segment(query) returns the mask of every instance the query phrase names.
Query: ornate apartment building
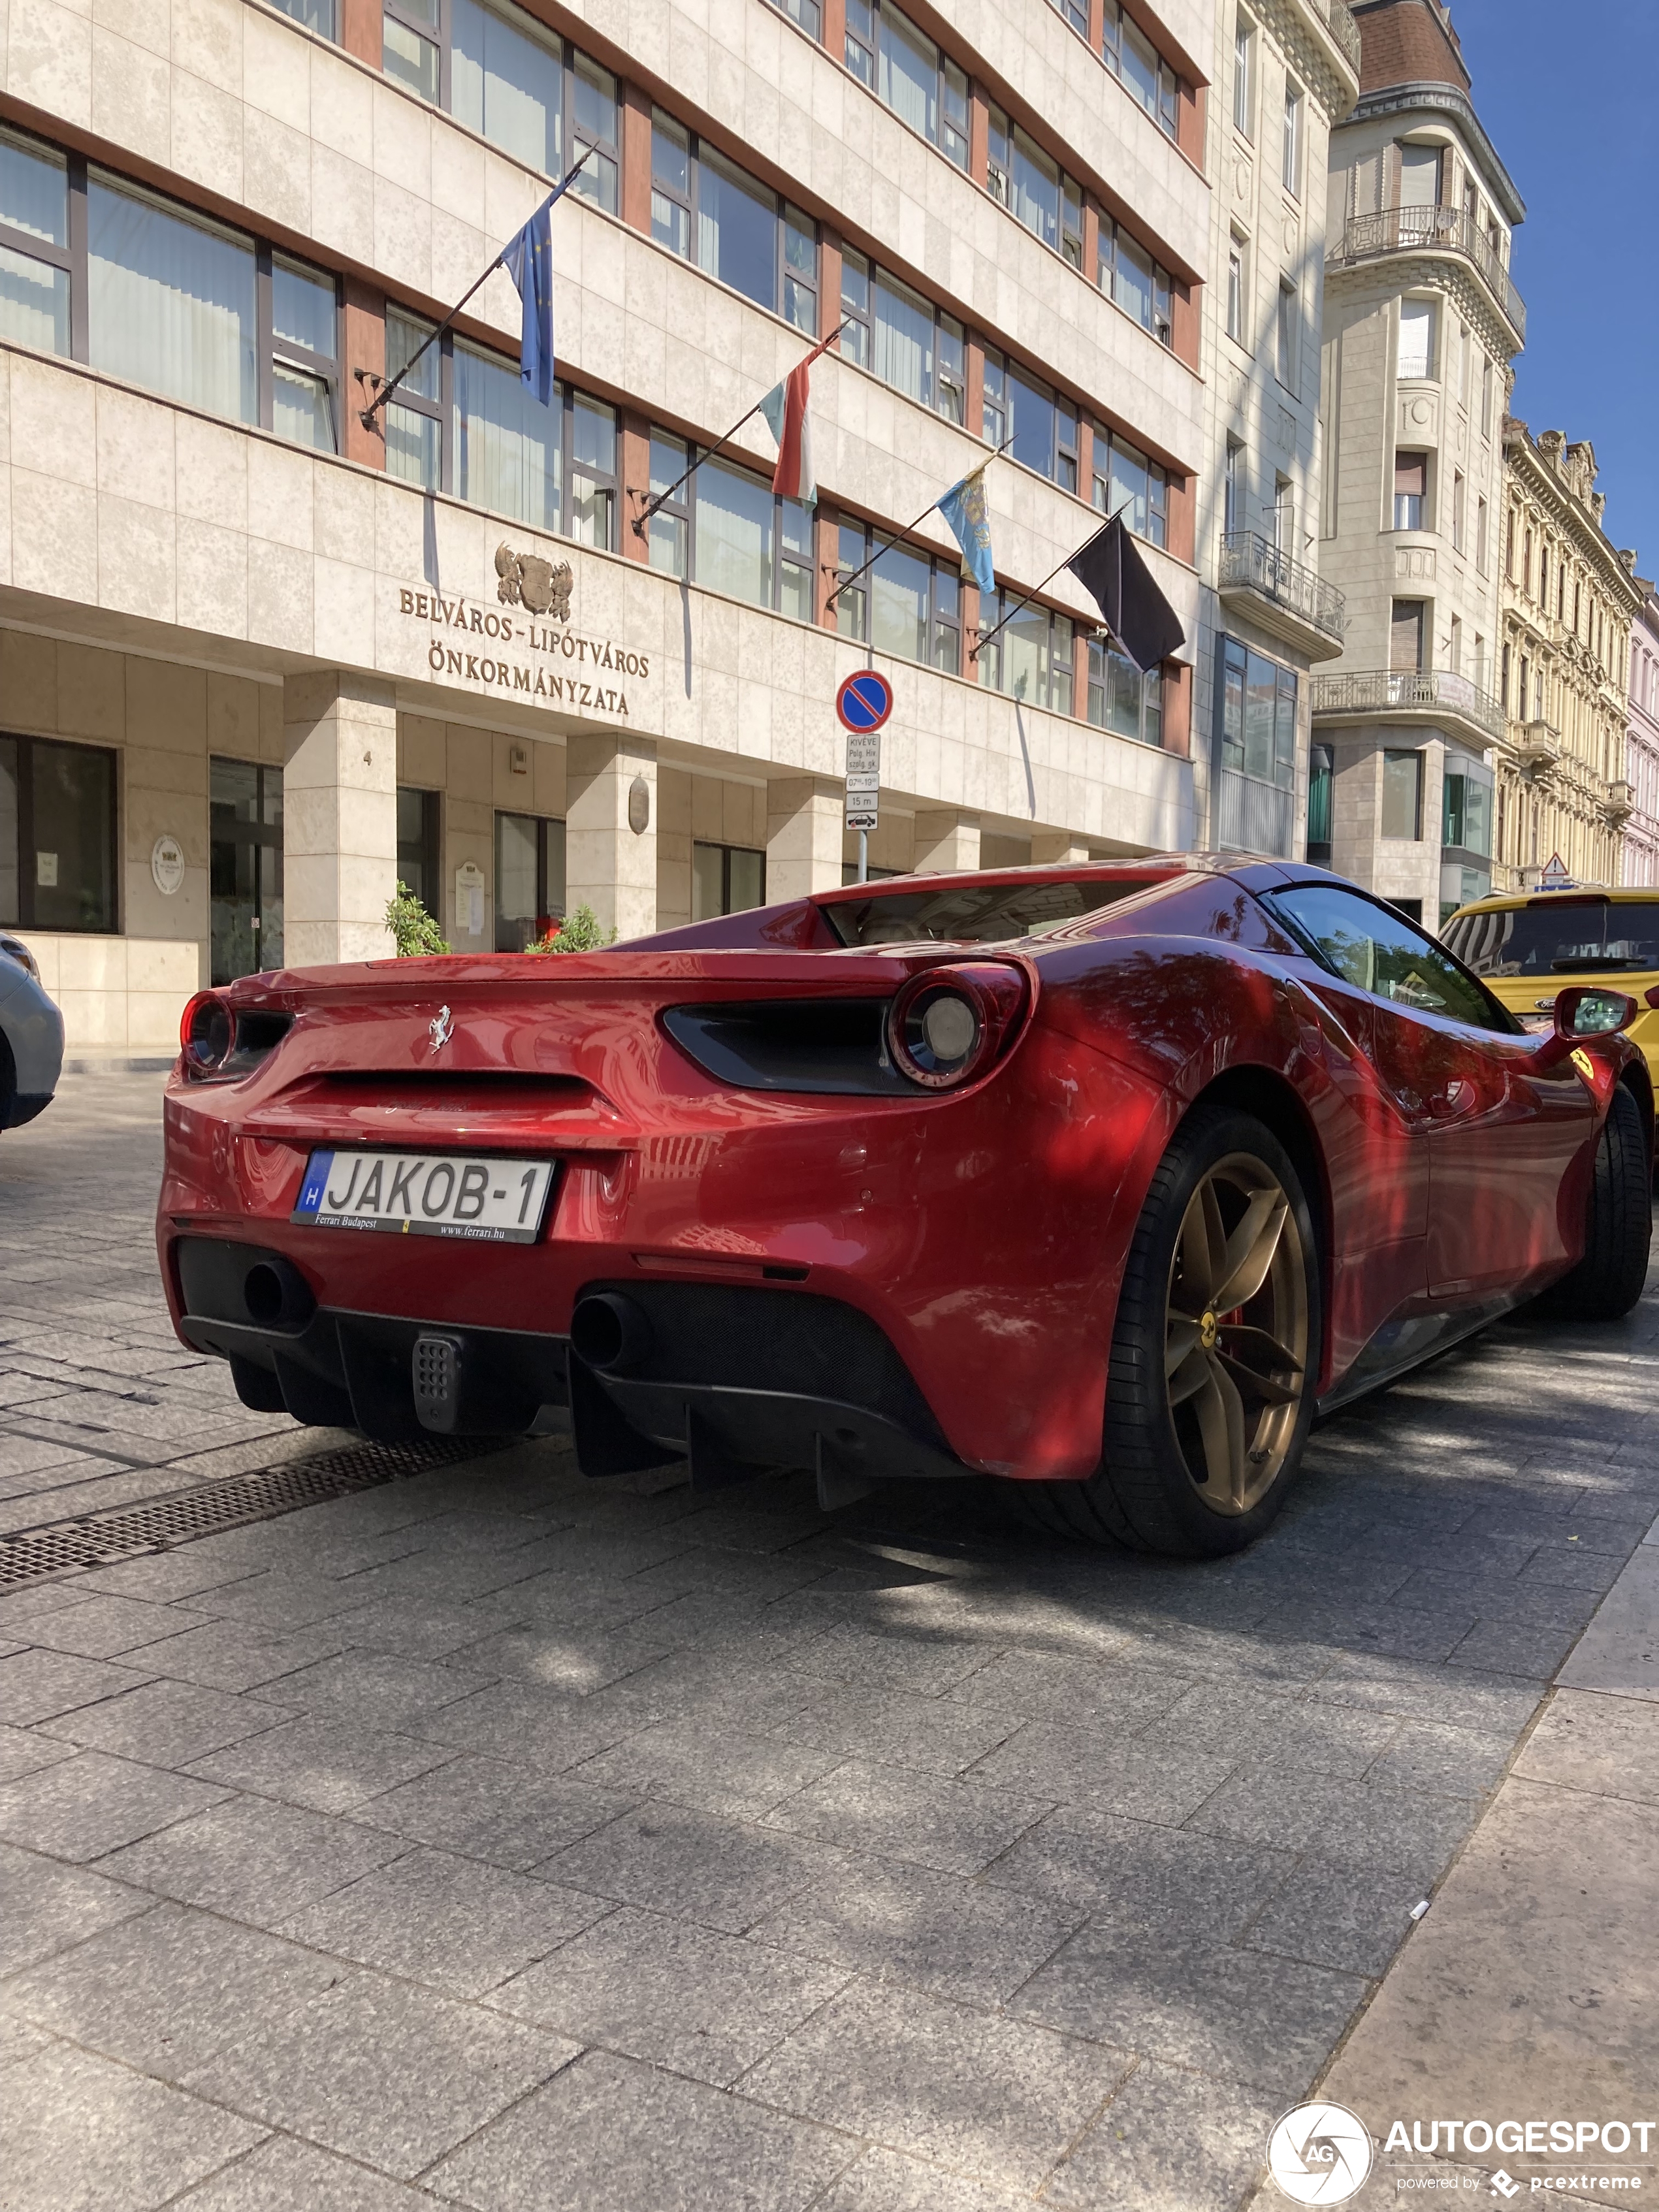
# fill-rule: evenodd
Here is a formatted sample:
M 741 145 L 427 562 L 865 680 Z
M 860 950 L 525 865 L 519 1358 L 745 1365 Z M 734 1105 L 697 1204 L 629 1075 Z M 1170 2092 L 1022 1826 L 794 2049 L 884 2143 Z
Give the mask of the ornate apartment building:
M 1644 597 L 1632 625 L 1629 728 L 1626 773 L 1632 811 L 1625 824 L 1620 879 L 1624 884 L 1659 887 L 1659 594 L 1652 583 L 1638 577 L 1636 583 Z
M 1305 821 L 1310 670 L 1341 652 L 1346 619 L 1343 597 L 1318 574 L 1320 352 L 1327 239 L 1325 179 L 1330 127 L 1351 111 L 1358 88 L 1359 33 L 1346 9 L 1294 6 L 1278 0 L 1220 0 L 1217 28 L 1218 83 L 1210 102 L 1209 171 L 1215 183 L 1205 352 L 1208 467 L 1199 486 L 1199 565 L 1206 580 L 1197 661 L 1200 763 L 1207 763 L 1209 843 L 1287 856 L 1301 850 Z
M 393 881 L 414 887 L 459 951 L 518 948 L 581 901 L 624 936 L 843 879 L 838 680 L 872 658 L 894 681 L 872 864 L 887 872 L 1201 842 L 1212 727 L 1197 531 L 1213 540 L 1204 327 L 1215 214 L 1216 0 L 159 0 L 109 12 L 20 0 L 0 9 L 0 918 L 34 945 L 78 1054 L 165 1054 L 190 992 L 254 967 L 383 954 Z M 1342 0 L 1273 0 L 1260 10 L 1254 197 L 1226 191 L 1255 240 L 1252 310 L 1278 342 L 1280 286 L 1297 287 L 1285 402 L 1242 414 L 1258 508 L 1288 466 L 1297 539 L 1310 525 L 1321 121 L 1352 81 Z M 585 149 L 581 182 L 552 210 L 558 384 L 545 406 L 519 381 L 520 301 L 500 269 L 369 422 L 364 412 Z M 1115 651 L 1063 563 L 1109 513 L 1122 512 L 1187 635 L 1180 653 L 1144 675 Z M 775 447 L 757 416 L 645 524 L 641 511 L 838 326 L 811 378 L 817 503 L 774 495 Z M 986 461 L 997 589 L 982 604 L 931 500 Z M 1242 778 L 1285 790 L 1278 692 L 1245 706 Z M 1278 138 L 1292 109 L 1286 64 L 1305 98 L 1293 168 Z
M 1601 528 L 1605 497 L 1595 489 L 1597 464 L 1589 441 L 1570 444 L 1560 430 L 1532 434 L 1524 422 L 1510 416 L 1504 423 L 1503 643 L 1498 687 L 1507 721 L 1498 758 L 1494 865 L 1498 889 L 1528 887 L 1558 859 L 1571 880 L 1611 886 L 1620 881 L 1620 848 L 1634 803 L 1628 765 L 1632 629 L 1647 592 L 1635 577 L 1636 553 L 1615 550 Z
M 1309 851 L 1435 927 L 1452 908 L 1492 886 L 1495 775 L 1486 756 L 1506 735 L 1498 691 L 1504 420 L 1511 362 L 1525 340 L 1525 310 L 1510 276 L 1511 233 L 1525 210 L 1476 112 L 1456 34 L 1442 0 L 1364 0 L 1354 10 L 1364 45 L 1359 100 L 1331 136 L 1322 406 L 1324 466 L 1318 564 L 1322 575 L 1346 594 L 1347 618 L 1340 659 L 1313 677 Z

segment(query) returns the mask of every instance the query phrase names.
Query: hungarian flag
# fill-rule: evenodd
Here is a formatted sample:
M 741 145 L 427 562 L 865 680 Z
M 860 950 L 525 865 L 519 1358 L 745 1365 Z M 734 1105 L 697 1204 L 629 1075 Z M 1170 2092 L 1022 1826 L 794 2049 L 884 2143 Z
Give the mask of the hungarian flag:
M 774 481 L 774 492 L 815 506 L 817 488 L 813 461 L 810 407 L 809 375 L 811 364 L 836 341 L 842 325 L 824 338 L 758 404 L 780 448 Z
M 806 356 L 759 404 L 778 444 L 779 454 L 773 483 L 775 493 L 810 504 L 816 503 L 816 482 L 813 463 L 809 384 L 810 365 L 816 354 Z

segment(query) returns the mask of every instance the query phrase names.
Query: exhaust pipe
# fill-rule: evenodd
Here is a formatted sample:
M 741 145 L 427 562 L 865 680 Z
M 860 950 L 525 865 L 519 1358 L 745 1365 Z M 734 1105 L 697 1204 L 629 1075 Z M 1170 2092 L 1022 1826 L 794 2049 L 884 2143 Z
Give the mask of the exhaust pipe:
M 605 1291 L 592 1293 L 578 1301 L 572 1316 L 569 1340 L 572 1349 L 586 1364 L 598 1372 L 626 1375 L 636 1371 L 649 1356 L 654 1339 L 648 1316 L 634 1300 L 621 1293 Z
M 243 1283 L 243 1300 L 251 1319 L 257 1326 L 266 1328 L 297 1329 L 305 1327 L 316 1310 L 316 1300 L 307 1283 L 298 1269 L 284 1259 L 275 1255 L 255 1263 L 247 1272 Z

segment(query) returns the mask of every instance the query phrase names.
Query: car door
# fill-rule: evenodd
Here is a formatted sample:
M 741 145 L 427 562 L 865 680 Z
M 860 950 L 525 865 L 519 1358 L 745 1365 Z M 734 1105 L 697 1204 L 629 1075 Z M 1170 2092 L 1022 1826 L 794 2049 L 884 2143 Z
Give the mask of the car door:
M 1540 1067 L 1540 1039 L 1525 1034 L 1448 952 L 1386 903 L 1329 884 L 1297 886 L 1276 895 L 1275 902 L 1327 962 L 1370 999 L 1378 1078 L 1426 1143 L 1428 1194 L 1424 1288 L 1431 1298 L 1472 1302 L 1525 1287 L 1569 1256 L 1559 1204 L 1563 1181 L 1595 1128 L 1595 1103 L 1569 1060 Z

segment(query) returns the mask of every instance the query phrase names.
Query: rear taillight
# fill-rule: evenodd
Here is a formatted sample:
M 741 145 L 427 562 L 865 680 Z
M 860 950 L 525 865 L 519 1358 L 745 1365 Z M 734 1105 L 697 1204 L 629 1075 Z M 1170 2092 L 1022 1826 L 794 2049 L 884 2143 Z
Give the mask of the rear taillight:
M 281 1041 L 293 1024 L 293 1015 L 254 1008 L 235 1009 L 219 993 L 211 991 L 198 994 L 186 1004 L 180 1022 L 180 1045 L 186 1071 L 194 1077 L 239 1079 L 252 1073 Z
M 1028 1000 L 1024 973 L 1016 967 L 988 963 L 963 963 L 931 968 L 908 980 L 892 1000 L 886 1022 L 889 1048 L 896 1067 L 912 1082 L 929 1090 L 947 1090 L 970 1082 L 995 1061 L 1017 1034 Z
M 235 1018 L 228 1004 L 215 992 L 198 993 L 186 1005 L 180 1021 L 180 1046 L 186 1066 L 192 1073 L 209 1074 L 222 1073 L 235 1048 Z

